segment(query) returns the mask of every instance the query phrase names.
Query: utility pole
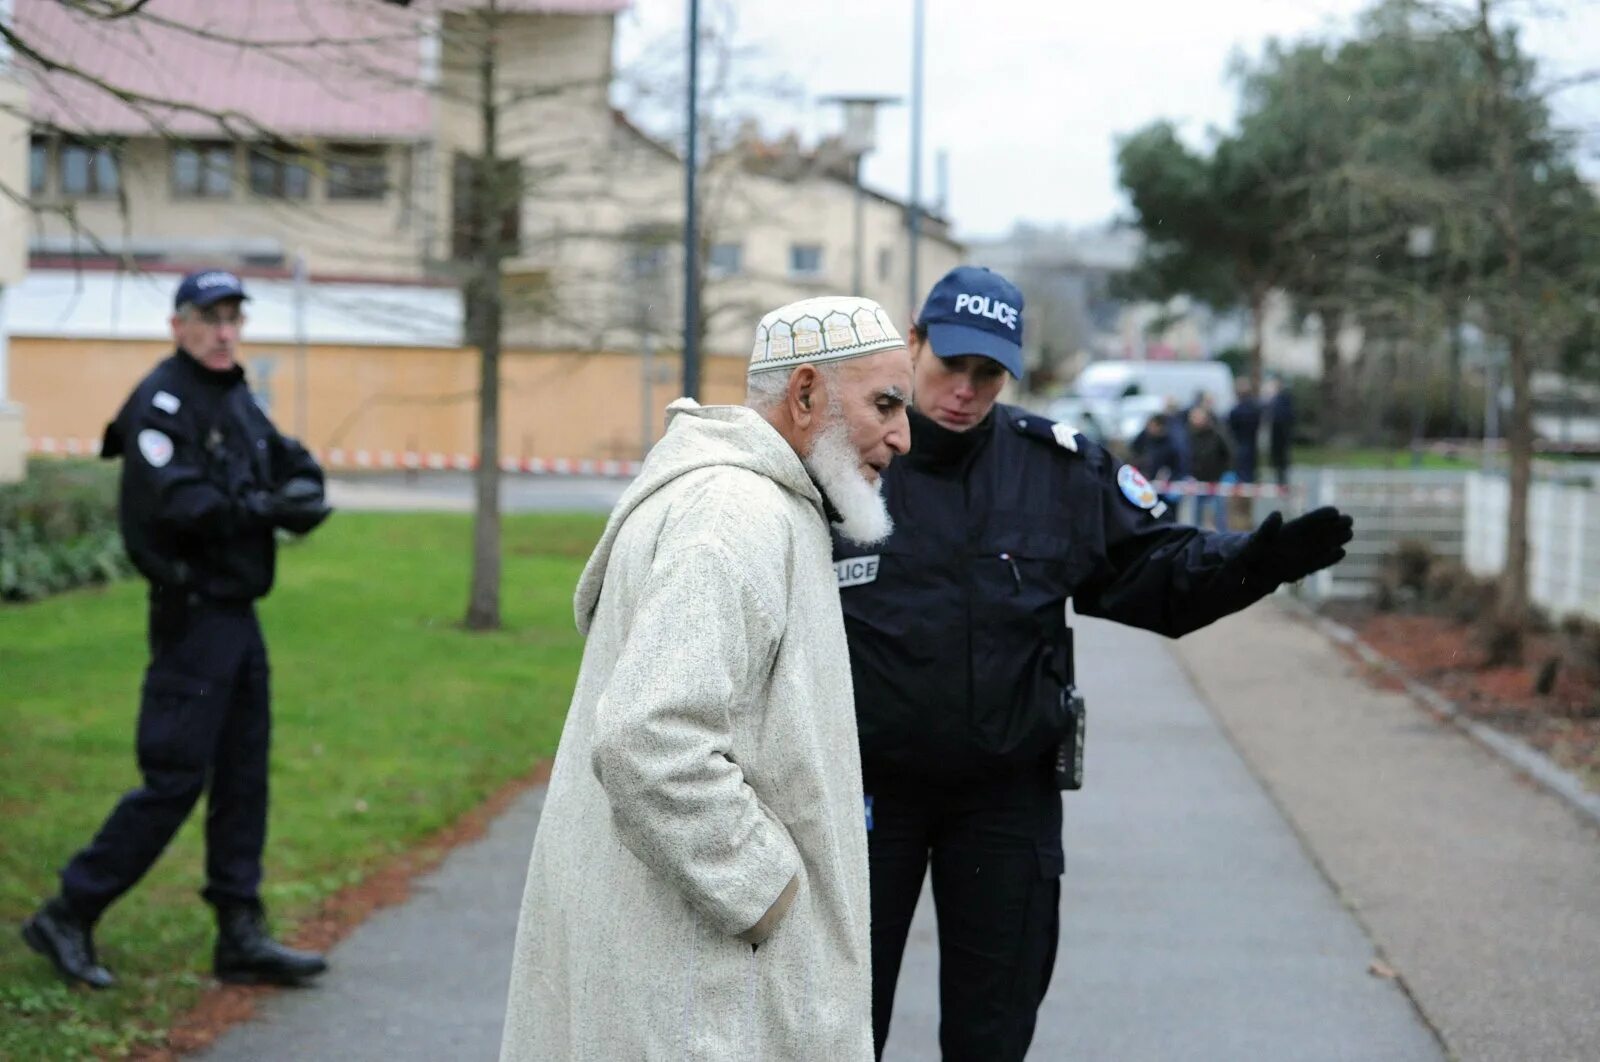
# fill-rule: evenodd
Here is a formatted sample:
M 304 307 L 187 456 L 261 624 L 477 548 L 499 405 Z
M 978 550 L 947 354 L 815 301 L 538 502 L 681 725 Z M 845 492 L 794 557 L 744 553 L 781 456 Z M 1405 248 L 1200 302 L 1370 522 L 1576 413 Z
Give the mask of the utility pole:
M 294 259 L 292 295 L 296 369 L 295 436 L 304 443 L 308 433 L 308 405 L 309 397 L 306 312 L 308 277 L 306 261 L 303 254 L 296 254 Z
M 698 64 L 699 42 L 699 0 L 688 0 L 688 61 L 687 128 L 685 160 L 684 298 L 683 346 L 683 396 L 698 399 L 699 388 L 698 311 L 699 294 L 697 197 L 696 193 L 698 158 Z
M 924 0 L 913 0 L 913 36 L 911 104 L 911 179 L 908 210 L 909 239 L 908 300 L 908 313 L 915 316 L 921 296 L 918 263 L 921 220 L 922 93 L 923 75 Z

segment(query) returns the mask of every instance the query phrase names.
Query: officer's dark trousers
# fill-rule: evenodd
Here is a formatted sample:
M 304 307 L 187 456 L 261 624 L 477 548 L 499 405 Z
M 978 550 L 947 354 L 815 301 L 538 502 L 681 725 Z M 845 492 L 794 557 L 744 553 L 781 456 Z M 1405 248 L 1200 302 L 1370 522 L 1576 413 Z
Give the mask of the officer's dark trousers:
M 940 949 L 940 1041 L 945 1062 L 1022 1060 L 1032 1039 L 1038 1006 L 1044 998 L 1055 960 L 1059 928 L 1060 877 L 1063 871 L 1061 796 L 1049 771 L 1041 769 L 1018 777 L 952 786 L 881 780 L 868 775 L 867 792 L 872 799 L 869 844 L 871 894 L 874 1040 L 880 1058 L 886 1041 L 908 931 L 930 861 Z
M 214 904 L 257 899 L 266 826 L 270 720 L 268 659 L 254 607 L 152 595 L 150 618 L 151 661 L 143 682 L 135 748 L 144 785 L 124 795 L 90 844 L 77 854 L 62 872 L 62 895 L 76 914 L 93 921 L 152 866 L 208 787 L 206 886 L 203 895 Z

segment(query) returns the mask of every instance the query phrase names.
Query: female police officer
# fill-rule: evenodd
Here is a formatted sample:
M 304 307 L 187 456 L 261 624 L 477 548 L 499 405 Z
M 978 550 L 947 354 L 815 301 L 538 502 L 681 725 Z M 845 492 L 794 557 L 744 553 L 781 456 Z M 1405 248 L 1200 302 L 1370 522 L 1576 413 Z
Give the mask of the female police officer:
M 996 401 L 1006 374 L 1020 375 L 1023 295 L 1008 280 L 983 268 L 959 267 L 937 282 L 909 333 L 915 376 L 911 450 L 884 473 L 883 490 L 896 529 L 880 546 L 863 548 L 836 538 L 836 565 L 850 647 L 866 794 L 871 882 L 875 1043 L 883 1052 L 906 935 L 930 860 L 941 950 L 941 1044 L 945 1060 L 1023 1058 L 1053 967 L 1058 931 L 1059 875 L 1063 872 L 1061 788 L 1072 765 L 1059 757 L 1077 714 L 1065 607 L 1176 637 L 1193 631 L 1343 557 L 1352 521 L 1329 508 L 1284 523 L 1276 512 L 1253 534 L 1216 534 L 1174 524 L 1144 477 L 1071 429 Z

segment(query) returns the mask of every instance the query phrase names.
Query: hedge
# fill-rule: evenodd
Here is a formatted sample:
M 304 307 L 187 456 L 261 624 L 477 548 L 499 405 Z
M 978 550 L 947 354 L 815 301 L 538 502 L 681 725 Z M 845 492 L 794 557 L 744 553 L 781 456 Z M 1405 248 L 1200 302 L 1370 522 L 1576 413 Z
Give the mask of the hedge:
M 132 573 L 118 530 L 116 517 L 118 466 L 109 462 L 43 459 L 30 461 L 26 478 L 19 484 L 0 486 L 0 601 L 31 601 L 72 588 L 112 581 Z

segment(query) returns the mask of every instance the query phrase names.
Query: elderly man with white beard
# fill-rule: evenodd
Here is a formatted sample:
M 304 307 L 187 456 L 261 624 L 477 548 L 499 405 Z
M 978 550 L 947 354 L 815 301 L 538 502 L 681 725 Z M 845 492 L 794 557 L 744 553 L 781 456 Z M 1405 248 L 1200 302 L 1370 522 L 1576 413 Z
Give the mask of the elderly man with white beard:
M 574 613 L 588 641 L 535 839 L 518 931 L 501 1058 L 505 1060 L 731 1059 L 867 1060 L 873 1057 L 867 848 L 849 659 L 832 561 L 829 527 L 865 545 L 892 530 L 877 484 L 885 466 L 909 447 L 910 355 L 885 311 L 868 299 L 823 296 L 768 313 L 757 328 L 745 406 L 703 407 L 683 398 L 669 406 L 669 428 L 614 511 L 576 589 Z

